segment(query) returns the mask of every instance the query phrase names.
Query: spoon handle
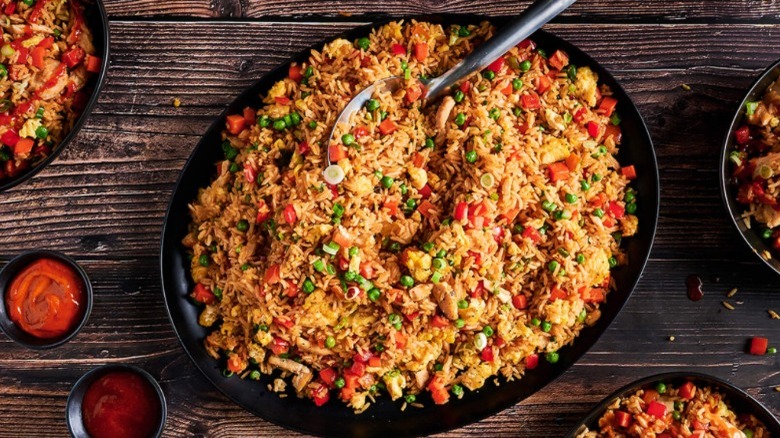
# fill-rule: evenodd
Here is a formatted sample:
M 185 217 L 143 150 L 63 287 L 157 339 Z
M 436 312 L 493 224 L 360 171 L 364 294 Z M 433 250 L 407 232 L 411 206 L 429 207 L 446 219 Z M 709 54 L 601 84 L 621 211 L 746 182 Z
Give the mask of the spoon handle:
M 501 29 L 491 38 L 474 49 L 470 54 L 441 76 L 429 81 L 425 98 L 432 100 L 447 92 L 449 88 L 471 73 L 481 70 L 503 55 L 513 47 L 521 42 L 553 18 L 558 15 L 577 0 L 537 0 L 517 17 Z

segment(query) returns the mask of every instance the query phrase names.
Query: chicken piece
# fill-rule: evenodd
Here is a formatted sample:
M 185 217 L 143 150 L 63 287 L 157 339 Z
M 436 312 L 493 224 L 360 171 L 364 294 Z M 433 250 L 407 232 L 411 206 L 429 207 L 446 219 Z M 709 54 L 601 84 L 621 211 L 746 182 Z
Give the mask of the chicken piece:
M 296 342 L 297 346 L 303 351 L 323 356 L 329 355 L 333 353 L 330 349 L 318 346 L 314 344 L 303 338 L 298 338 Z
M 417 301 L 421 301 L 425 299 L 430 295 L 433 288 L 433 284 L 425 283 L 421 284 L 415 286 L 409 290 L 409 295 L 412 300 Z
M 435 126 L 437 133 L 435 139 L 435 144 L 441 144 L 446 137 L 448 126 L 447 122 L 456 103 L 452 97 L 446 95 L 442 100 L 435 117 Z
M 566 127 L 563 117 L 551 109 L 547 108 L 544 114 L 548 126 L 554 130 L 563 131 Z
M 458 298 L 456 292 L 456 290 L 446 283 L 439 283 L 434 285 L 433 290 L 433 294 L 442 312 L 448 319 L 453 320 L 458 319 L 458 309 L 457 304 Z
M 42 78 L 41 82 L 39 86 L 42 86 L 52 79 L 55 78 L 56 82 L 50 87 L 42 88 L 39 93 L 39 97 L 44 100 L 51 100 L 59 96 L 68 83 L 69 77 L 68 73 L 63 73 L 56 77 L 56 79 L 54 76 L 58 69 L 60 62 L 46 58 L 44 69 L 40 77 Z
M 541 150 L 538 157 L 541 164 L 546 165 L 566 159 L 571 154 L 568 142 L 563 139 L 550 136 L 546 136 L 543 143 Z
M 207 305 L 201 313 L 198 321 L 201 326 L 206 327 L 210 327 L 218 320 L 219 316 L 219 307 L 215 305 Z
M 595 107 L 598 101 L 598 77 L 587 65 L 582 67 L 578 68 L 575 82 L 576 92 L 575 94 L 586 102 L 589 107 Z
M 402 255 L 401 259 L 403 264 L 405 265 L 410 272 L 415 280 L 419 282 L 424 282 L 428 280 L 432 273 L 431 274 L 432 257 L 428 254 L 422 251 L 407 248 Z
M 758 206 L 755 212 L 755 217 L 758 222 L 763 223 L 769 228 L 774 228 L 780 225 L 780 213 L 770 206 L 768 205 L 762 204 Z
M 301 392 L 305 387 L 313 378 L 313 374 L 309 368 L 299 363 L 289 359 L 284 359 L 277 356 L 271 356 L 268 361 L 269 364 L 276 367 L 295 374 L 292 380 L 293 385 L 298 392 Z
M 393 375 L 393 373 L 386 373 L 382 378 L 384 382 L 388 392 L 392 400 L 394 401 L 403 396 L 403 390 L 406 386 L 406 380 L 404 376 L 396 371 L 397 374 Z

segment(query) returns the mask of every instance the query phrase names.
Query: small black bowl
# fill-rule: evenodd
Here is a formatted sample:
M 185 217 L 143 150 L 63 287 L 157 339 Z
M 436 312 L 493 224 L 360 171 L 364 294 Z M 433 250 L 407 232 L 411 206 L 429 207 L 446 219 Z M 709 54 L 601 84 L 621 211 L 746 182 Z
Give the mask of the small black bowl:
M 85 22 L 92 32 L 94 46 L 96 51 L 95 56 L 101 57 L 101 71 L 87 80 L 87 87 L 93 90 L 86 105 L 71 129 L 59 144 L 55 145 L 51 152 L 47 157 L 11 178 L 0 179 L 0 193 L 28 180 L 53 161 L 76 136 L 97 103 L 100 92 L 105 81 L 109 64 L 109 28 L 107 16 L 102 0 L 83 0 Z
M 693 372 L 669 372 L 646 377 L 631 383 L 619 389 L 604 399 L 596 406 L 588 414 L 566 437 L 574 438 L 584 431 L 586 427 L 592 430 L 598 430 L 598 420 L 617 397 L 628 397 L 643 387 L 649 386 L 657 382 L 663 382 L 669 384 L 678 385 L 687 381 L 691 381 L 698 386 L 708 386 L 723 394 L 728 402 L 731 409 L 738 414 L 752 414 L 766 426 L 772 436 L 780 436 L 780 421 L 763 405 L 743 390 L 728 382 L 719 378 L 705 374 Z
M 128 371 L 137 374 L 146 380 L 154 389 L 160 401 L 160 421 L 152 436 L 156 438 L 161 437 L 167 417 L 167 408 L 165 396 L 158 382 L 146 371 L 136 366 L 124 364 L 111 364 L 100 366 L 84 374 L 74 385 L 69 394 L 66 405 L 66 419 L 69 431 L 72 437 L 79 438 L 91 438 L 87 432 L 83 421 L 82 412 L 82 404 L 84 396 L 89 388 L 96 380 L 110 372 L 121 371 Z
M 93 291 L 91 283 L 84 269 L 69 257 L 59 252 L 46 250 L 36 250 L 23 253 L 9 261 L 0 271 L 0 319 L 0 329 L 10 338 L 17 343 L 31 349 L 46 349 L 59 346 L 67 342 L 75 336 L 86 323 L 91 312 L 93 301 Z M 24 331 L 10 320 L 5 303 L 5 292 L 14 278 L 19 272 L 31 263 L 42 258 L 49 258 L 57 260 L 73 268 L 79 276 L 84 285 L 85 305 L 82 306 L 79 321 L 68 333 L 58 338 L 44 339 L 36 337 Z
M 728 130 L 721 149 L 720 164 L 720 188 L 723 201 L 729 213 L 730 218 L 743 239 L 759 259 L 780 275 L 780 260 L 772 247 L 760 236 L 758 223 L 753 220 L 750 229 L 741 217 L 746 208 L 736 201 L 738 187 L 731 182 L 732 166 L 728 158 L 735 144 L 734 133 L 742 124 L 745 116 L 745 102 L 761 100 L 767 87 L 780 77 L 780 60 L 760 74 L 740 103 L 736 113 L 733 118 Z M 765 252 L 773 256 L 770 258 L 764 258 Z

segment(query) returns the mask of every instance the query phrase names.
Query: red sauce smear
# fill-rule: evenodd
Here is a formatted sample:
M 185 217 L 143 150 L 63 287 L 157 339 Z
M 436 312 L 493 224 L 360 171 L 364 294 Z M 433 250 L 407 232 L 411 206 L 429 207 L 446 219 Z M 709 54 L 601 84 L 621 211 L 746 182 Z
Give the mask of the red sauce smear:
M 58 338 L 68 333 L 78 322 L 82 314 L 85 285 L 75 270 L 69 266 L 57 260 L 46 258 L 42 258 L 28 265 L 12 280 L 9 291 L 6 295 L 6 304 L 11 320 L 24 331 L 36 337 L 44 339 Z
M 692 274 L 687 277 L 686 283 L 687 287 L 687 294 L 688 298 L 692 301 L 698 301 L 703 298 L 704 294 L 702 287 L 703 284 L 701 278 L 696 275 Z
M 83 11 L 81 5 L 76 1 L 71 1 L 71 31 L 66 40 L 68 44 L 72 45 L 77 43 L 83 31 L 82 27 L 84 23 Z
M 106 374 L 90 385 L 85 394 L 82 404 L 82 417 L 87 431 L 92 438 L 145 438 L 151 436 L 159 426 L 161 406 L 157 392 L 146 379 L 133 372 L 127 371 L 116 371 Z

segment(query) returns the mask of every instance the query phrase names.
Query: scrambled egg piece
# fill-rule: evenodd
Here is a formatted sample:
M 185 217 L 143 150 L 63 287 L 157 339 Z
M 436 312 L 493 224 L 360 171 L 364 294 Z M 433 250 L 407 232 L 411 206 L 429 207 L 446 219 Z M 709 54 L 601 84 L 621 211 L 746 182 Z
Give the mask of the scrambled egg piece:
M 19 132 L 19 136 L 21 137 L 36 138 L 36 132 L 37 128 L 41 126 L 41 120 L 36 118 L 32 118 L 25 121 Z
M 547 165 L 559 161 L 566 159 L 570 154 L 569 144 L 566 140 L 550 136 L 546 136 L 539 155 L 539 159 L 543 165 Z
M 408 268 L 414 279 L 419 282 L 425 282 L 432 274 L 431 269 L 432 261 L 432 257 L 428 254 L 421 251 L 408 249 L 405 255 L 405 261 L 404 265 Z
M 598 100 L 598 77 L 587 65 L 582 67 L 578 68 L 575 86 L 577 90 L 576 95 L 587 102 L 590 107 L 594 107 Z

